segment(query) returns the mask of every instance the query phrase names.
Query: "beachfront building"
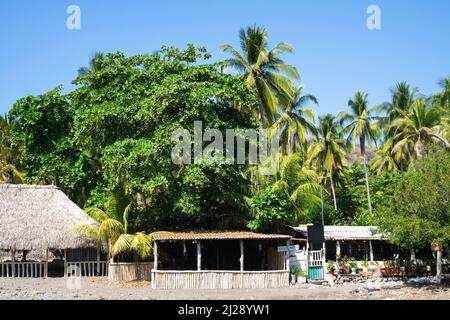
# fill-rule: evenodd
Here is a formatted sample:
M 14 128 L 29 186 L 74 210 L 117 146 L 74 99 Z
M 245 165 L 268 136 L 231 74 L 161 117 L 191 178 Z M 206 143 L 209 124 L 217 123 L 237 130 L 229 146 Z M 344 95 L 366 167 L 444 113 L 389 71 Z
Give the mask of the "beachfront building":
M 399 248 L 389 243 L 384 235 L 376 231 L 376 226 L 323 226 L 323 239 L 325 247 L 326 260 L 334 260 L 340 256 L 349 256 L 361 261 L 366 259 L 370 261 L 382 261 L 385 259 L 393 259 L 394 255 L 399 253 Z M 313 236 L 308 234 L 308 225 L 302 225 L 297 227 L 293 227 L 297 237 L 305 240 Z
M 107 275 L 107 262 L 96 243 L 79 236 L 73 229 L 77 224 L 95 224 L 97 223 L 75 204 L 60 190 L 54 186 L 20 185 L 11 185 L 5 184 L 0 186 L 0 277 L 31 277 L 66 276 L 71 270 L 82 276 Z
M 289 285 L 289 254 L 278 249 L 282 246 L 286 247 L 290 241 L 290 236 L 274 234 L 262 234 L 238 231 L 199 231 L 195 232 L 175 232 L 154 234 L 154 264 L 152 272 L 152 282 L 153 288 L 160 289 L 223 289 L 246 288 L 269 288 L 284 287 Z

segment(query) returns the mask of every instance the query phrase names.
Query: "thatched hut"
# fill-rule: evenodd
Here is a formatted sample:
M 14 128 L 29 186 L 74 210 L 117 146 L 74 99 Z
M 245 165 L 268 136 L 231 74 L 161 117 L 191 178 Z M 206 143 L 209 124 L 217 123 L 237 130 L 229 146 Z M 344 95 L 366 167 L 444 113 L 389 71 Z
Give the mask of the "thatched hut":
M 48 276 L 48 250 L 64 250 L 64 266 L 67 270 L 67 249 L 72 249 L 96 247 L 95 243 L 76 234 L 73 229 L 76 224 L 95 224 L 96 222 L 74 203 L 60 190 L 54 186 L 16 185 L 0 185 L 0 250 L 11 252 L 11 262 L 5 263 L 0 263 L 0 276 L 4 275 L 21 276 L 28 273 L 32 274 L 37 269 L 41 271 L 40 276 Z M 15 253 L 19 250 L 25 252 L 35 250 L 46 251 L 46 260 L 40 263 L 30 262 L 15 262 Z

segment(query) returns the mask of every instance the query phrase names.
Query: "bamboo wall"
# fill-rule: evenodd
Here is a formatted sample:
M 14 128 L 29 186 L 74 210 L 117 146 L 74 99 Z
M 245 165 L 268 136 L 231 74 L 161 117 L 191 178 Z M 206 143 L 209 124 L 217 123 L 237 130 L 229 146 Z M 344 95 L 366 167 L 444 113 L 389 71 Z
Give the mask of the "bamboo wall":
M 151 281 L 151 274 L 153 263 L 151 262 L 147 262 L 143 263 L 109 263 L 108 281 L 123 281 L 144 280 Z
M 272 288 L 287 287 L 289 284 L 289 272 L 287 271 L 200 271 L 158 271 L 152 271 L 152 286 L 156 289 L 219 289 L 229 289 L 248 288 L 252 289 L 263 288 Z

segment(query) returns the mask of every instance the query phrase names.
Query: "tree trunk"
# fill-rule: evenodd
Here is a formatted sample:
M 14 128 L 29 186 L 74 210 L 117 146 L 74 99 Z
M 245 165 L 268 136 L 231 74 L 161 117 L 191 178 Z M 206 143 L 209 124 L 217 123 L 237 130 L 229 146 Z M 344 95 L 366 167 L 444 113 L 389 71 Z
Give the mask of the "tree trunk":
M 416 154 L 416 158 L 419 159 L 422 157 L 421 150 L 420 151 L 421 142 L 420 137 L 416 142 L 414 146 L 414 149 Z
M 320 181 L 321 195 L 321 209 L 322 221 L 322 225 L 324 225 L 324 209 L 323 194 L 323 190 L 322 181 Z
M 331 167 L 330 172 L 330 182 L 332 193 L 334 204 L 335 211 L 339 210 L 338 209 L 337 207 L 337 203 L 335 191 L 333 177 L 333 171 Z
M 442 280 L 442 248 L 439 248 L 437 252 L 437 265 L 436 272 L 436 282 L 439 284 L 441 284 Z
M 360 136 L 360 142 L 361 154 L 364 170 L 365 174 L 366 186 L 368 202 L 369 213 L 372 215 L 372 206 L 370 192 L 369 178 L 367 165 L 366 161 L 365 146 L 365 141 L 363 136 L 364 135 Z
M 414 172 L 416 172 L 416 169 L 414 163 L 414 159 L 407 145 L 406 149 L 408 154 L 408 158 L 409 156 L 411 166 Z
M 260 119 L 262 124 L 262 128 L 265 129 L 266 129 L 266 126 L 264 114 L 263 102 L 262 101 L 264 99 L 261 99 L 261 103 L 259 106 Z
M 262 124 L 262 128 L 265 129 L 267 128 L 265 116 L 265 110 L 267 110 L 267 102 L 265 98 L 264 93 L 262 89 L 258 83 L 256 83 L 256 89 L 261 102 L 259 106 L 260 119 Z

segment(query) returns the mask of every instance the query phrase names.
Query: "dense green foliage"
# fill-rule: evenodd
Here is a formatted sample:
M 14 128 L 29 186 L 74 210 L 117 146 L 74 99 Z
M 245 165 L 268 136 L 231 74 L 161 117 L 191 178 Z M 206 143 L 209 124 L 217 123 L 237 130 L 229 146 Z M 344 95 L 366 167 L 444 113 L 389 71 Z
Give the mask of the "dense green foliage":
M 122 238 L 115 251 L 122 252 L 134 242 L 134 250 L 144 257 L 149 253 L 148 240 L 141 232 L 149 233 L 158 230 L 197 229 L 249 229 L 261 231 L 277 231 L 282 224 L 318 223 L 363 225 L 378 224 L 392 235 L 392 241 L 405 246 L 427 245 L 432 241 L 448 241 L 449 189 L 450 79 L 441 80 L 442 91 L 426 98 L 406 83 L 399 83 L 392 91 L 392 100 L 382 105 L 370 106 L 368 93 L 358 92 L 349 102 L 349 111 L 321 117 L 319 123 L 308 104 L 319 104 L 315 96 L 303 93 L 297 69 L 283 62 L 281 54 L 294 52 L 285 42 L 268 49 L 268 32 L 263 28 L 251 27 L 240 32 L 241 52 L 228 45 L 222 48 L 232 56 L 221 63 L 207 63 L 210 55 L 205 48 L 188 45 L 186 50 L 164 46 L 157 54 L 126 57 L 123 53 L 99 53 L 94 56 L 89 67 L 81 68 L 78 76 L 73 82 L 78 88 L 64 95 L 61 86 L 41 95 L 25 97 L 17 101 L 6 118 L 0 117 L 0 183 L 33 183 L 58 185 L 83 208 L 96 208 L 102 211 L 89 210 L 101 222 L 115 220 L 122 226 L 109 240 Z M 202 121 L 203 128 L 240 129 L 268 127 L 270 132 L 280 131 L 279 171 L 273 176 L 261 175 L 264 165 L 256 166 L 202 162 L 180 165 L 174 164 L 170 156 L 173 148 L 172 132 L 183 127 L 193 136 L 194 121 Z M 118 195 L 125 207 L 111 209 L 111 198 Z M 241 72 L 237 75 L 223 73 L 225 65 Z M 97 237 L 106 238 L 97 230 Z
M 251 202 L 251 206 L 256 212 L 255 216 L 248 224 L 249 228 L 253 230 L 274 232 L 272 231 L 278 228 L 280 224 L 289 223 L 293 218 L 293 211 L 291 207 L 288 195 L 280 190 L 273 190 L 271 187 L 254 196 Z
M 431 154 L 427 159 L 422 159 L 415 164 L 416 170 L 411 170 L 395 183 L 391 188 L 392 194 L 388 196 L 385 195 L 384 204 L 379 208 L 376 220 L 381 229 L 389 233 L 392 242 L 404 248 L 421 248 L 434 242 L 441 245 L 449 243 L 450 239 L 450 154 L 441 150 Z
M 137 194 L 135 201 L 143 201 L 145 210 L 135 217 L 142 229 L 171 228 L 178 226 L 186 228 L 209 227 L 244 227 L 248 209 L 242 200 L 248 191 L 246 178 L 241 173 L 244 168 L 236 165 L 221 164 L 213 166 L 208 164 L 176 166 L 171 161 L 171 132 L 179 128 L 193 129 L 193 122 L 199 120 L 206 126 L 219 129 L 256 127 L 256 123 L 250 116 L 232 107 L 238 104 L 247 108 L 257 103 L 256 97 L 238 77 L 221 73 L 215 64 L 189 65 L 199 59 L 206 59 L 208 55 L 203 48 L 190 47 L 185 51 L 164 47 L 158 55 L 126 57 L 121 52 L 97 57 L 97 67 L 78 77 L 74 82 L 81 87 L 66 96 L 61 94 L 59 88 L 41 96 L 24 98 L 18 101 L 10 112 L 10 117 L 15 119 L 14 140 L 16 144 L 23 143 L 22 160 L 27 170 L 29 182 L 53 183 L 60 186 L 82 205 L 87 202 L 88 206 L 104 206 L 108 193 L 125 185 L 129 194 Z

